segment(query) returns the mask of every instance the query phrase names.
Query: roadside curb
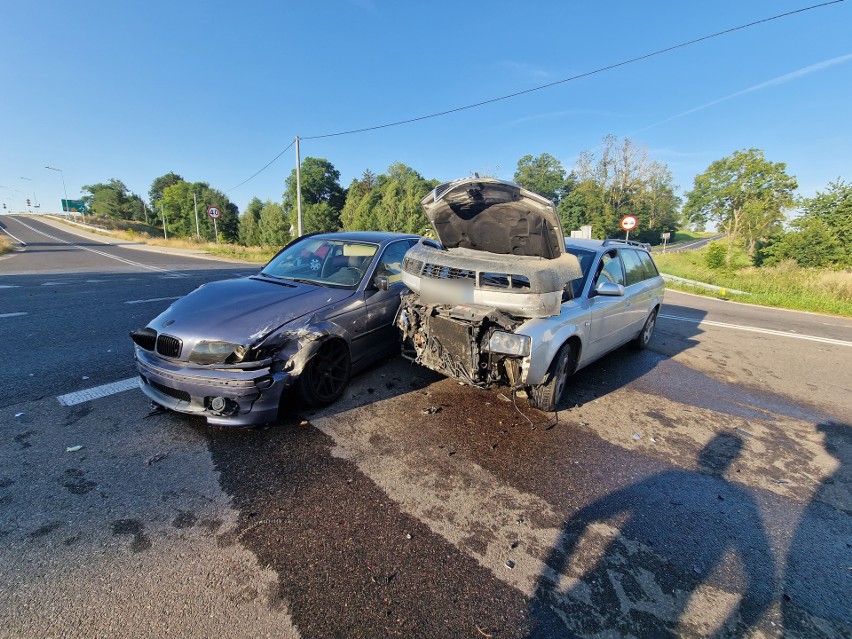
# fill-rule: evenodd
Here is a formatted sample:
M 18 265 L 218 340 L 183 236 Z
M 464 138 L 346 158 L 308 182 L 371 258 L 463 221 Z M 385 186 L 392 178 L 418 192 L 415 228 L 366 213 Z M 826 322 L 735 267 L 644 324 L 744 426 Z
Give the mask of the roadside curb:
M 675 276 L 663 273 L 661 273 L 662 278 L 666 281 L 675 283 L 688 285 L 721 293 L 729 293 L 737 295 L 750 295 L 750 293 L 744 291 L 722 287 Z

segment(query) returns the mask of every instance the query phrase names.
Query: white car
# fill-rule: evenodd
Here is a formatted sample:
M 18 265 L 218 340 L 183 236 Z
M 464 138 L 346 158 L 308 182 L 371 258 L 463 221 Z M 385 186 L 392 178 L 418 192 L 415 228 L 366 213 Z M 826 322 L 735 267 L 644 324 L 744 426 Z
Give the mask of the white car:
M 556 409 L 569 375 L 629 341 L 640 350 L 649 344 L 664 294 L 664 285 L 646 245 L 622 240 L 577 240 L 564 238 L 553 202 L 514 184 L 490 178 L 475 177 L 440 185 L 421 201 L 440 243 L 426 238 L 410 249 L 403 260 L 403 281 L 411 292 L 403 295 L 396 325 L 402 330 L 405 354 L 416 362 L 466 384 L 487 387 L 497 384 L 527 391 L 531 406 L 548 412 Z

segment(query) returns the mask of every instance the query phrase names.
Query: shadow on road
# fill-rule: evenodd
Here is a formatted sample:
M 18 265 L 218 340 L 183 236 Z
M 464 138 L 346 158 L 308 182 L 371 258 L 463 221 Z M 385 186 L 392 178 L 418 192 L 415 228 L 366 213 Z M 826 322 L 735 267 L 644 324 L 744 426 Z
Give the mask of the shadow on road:
M 822 482 L 802 515 L 792 540 L 785 570 L 782 605 L 785 634 L 790 637 L 807 637 L 830 636 L 825 621 L 814 621 L 812 614 L 830 622 L 834 636 L 852 637 L 852 606 L 849 601 L 852 590 L 852 570 L 850 566 L 850 549 L 852 542 L 852 426 L 844 423 L 826 422 L 818 425 L 817 430 L 823 434 L 825 450 L 839 463 L 835 472 Z
M 726 471 L 739 455 L 744 442 L 734 434 L 719 434 L 699 452 L 700 472 L 671 469 L 606 495 L 580 510 L 565 523 L 557 543 L 550 551 L 529 607 L 531 637 L 561 637 L 581 635 L 607 635 L 649 637 L 676 637 L 689 633 L 702 634 L 701 627 L 690 627 L 699 618 L 719 614 L 713 608 L 725 601 L 705 593 L 702 609 L 695 610 L 692 598 L 708 586 L 712 587 L 718 574 L 740 569 L 742 599 L 714 621 L 726 636 L 744 636 L 770 605 L 775 587 L 775 562 L 755 502 L 745 489 L 723 478 Z M 666 525 L 660 526 L 660 517 L 666 518 Z

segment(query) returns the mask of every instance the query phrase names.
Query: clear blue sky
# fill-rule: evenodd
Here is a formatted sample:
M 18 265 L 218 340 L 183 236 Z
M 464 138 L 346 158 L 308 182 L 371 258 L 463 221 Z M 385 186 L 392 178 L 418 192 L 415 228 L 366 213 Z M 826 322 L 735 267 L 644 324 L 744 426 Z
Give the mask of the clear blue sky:
M 311 136 L 416 117 L 535 87 L 721 30 L 813 4 L 816 0 L 613 1 L 443 2 L 416 3 L 375 0 L 329 0 L 325 2 L 91 2 L 0 0 L 0 186 L 0 198 L 17 211 L 34 191 L 44 211 L 60 210 L 61 176 L 44 165 L 63 169 L 70 198 L 79 196 L 82 185 L 118 178 L 146 199 L 152 179 L 170 170 L 225 191 L 242 211 L 252 196 L 278 201 L 295 160 L 292 149 L 261 174 L 237 190 L 230 190 L 269 162 L 298 135 Z M 683 193 L 710 162 L 750 146 L 763 149 L 770 160 L 784 162 L 799 181 L 801 195 L 811 195 L 836 177 L 852 178 L 852 0 L 737 32 L 610 71 L 460 113 L 379 131 L 302 142 L 302 156 L 326 157 L 339 169 L 344 188 L 367 168 L 378 174 L 396 160 L 410 165 L 427 178 L 450 180 L 479 171 L 511 180 L 520 156 L 549 152 L 570 169 L 580 151 L 595 148 L 606 134 L 626 135 L 649 149 L 650 158 L 667 163 Z

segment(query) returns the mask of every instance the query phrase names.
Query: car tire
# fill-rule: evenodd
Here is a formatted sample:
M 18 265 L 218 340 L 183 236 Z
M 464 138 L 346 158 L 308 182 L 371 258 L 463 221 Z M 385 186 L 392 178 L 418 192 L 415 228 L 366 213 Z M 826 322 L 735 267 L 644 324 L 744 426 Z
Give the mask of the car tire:
M 648 346 L 655 328 L 658 311 L 656 307 L 648 317 L 642 329 L 637 337 L 630 342 L 631 347 L 637 350 L 643 350 Z
M 551 363 L 543 383 L 530 387 L 528 395 L 530 406 L 542 411 L 551 412 L 555 410 L 566 385 L 572 364 L 573 356 L 570 344 L 566 342 L 559 350 Z
M 334 402 L 342 395 L 349 381 L 351 374 L 351 360 L 348 347 L 344 341 L 339 339 L 328 339 L 322 343 L 317 351 L 306 364 L 298 380 L 298 385 L 300 394 L 305 403 L 311 406 L 323 406 Z

